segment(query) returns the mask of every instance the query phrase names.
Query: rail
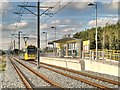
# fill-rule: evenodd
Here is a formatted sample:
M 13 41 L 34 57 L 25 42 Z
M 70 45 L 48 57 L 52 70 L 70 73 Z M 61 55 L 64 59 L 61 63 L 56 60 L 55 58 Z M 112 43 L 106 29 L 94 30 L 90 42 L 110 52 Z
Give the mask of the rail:
M 13 57 L 12 58 L 18 62 L 20 64 L 26 68 L 33 73 L 39 77 L 43 79 L 50 84 L 54 86 L 59 88 L 63 89 L 65 88 L 58 83 L 50 79 L 49 79 L 44 75 L 35 70 L 28 66 L 24 64 L 20 61 L 17 59 Z
M 49 68 L 45 66 L 41 65 L 41 67 L 42 67 L 49 70 L 53 71 L 60 74 L 73 79 L 83 82 L 96 87 L 104 90 L 114 90 L 110 88 L 96 83 L 90 81 L 82 78 L 71 75 L 67 74 L 57 70 L 55 70 L 51 68 Z M 29 62 L 32 64 L 38 65 L 34 62 Z M 43 64 L 43 63 L 42 62 L 42 64 Z M 46 63 L 46 65 L 47 65 L 47 64 Z M 62 67 L 62 69 L 63 69 L 63 68 Z M 64 70 L 65 70 L 65 69 L 64 68 Z
M 108 79 L 102 77 L 96 76 L 86 73 L 85 73 L 78 71 L 66 68 L 58 66 L 45 63 L 41 62 L 41 64 L 53 67 L 67 71 L 77 74 L 83 75 L 88 77 L 96 79 L 107 82 L 112 84 L 119 85 L 120 85 L 120 82 Z
M 24 84 L 28 90 L 33 90 L 33 88 L 31 84 L 29 82 L 25 76 L 22 72 L 12 60 L 13 59 L 9 58 L 14 68 L 18 74 Z

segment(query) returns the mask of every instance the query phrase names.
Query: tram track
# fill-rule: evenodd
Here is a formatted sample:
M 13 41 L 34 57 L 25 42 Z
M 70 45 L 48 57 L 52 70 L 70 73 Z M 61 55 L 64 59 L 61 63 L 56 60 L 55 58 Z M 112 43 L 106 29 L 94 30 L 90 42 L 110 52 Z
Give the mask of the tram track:
M 99 80 L 110 83 L 116 85 L 120 85 L 120 82 L 118 81 L 116 81 L 109 79 L 97 76 L 86 73 L 85 73 L 71 69 L 66 68 L 58 66 L 45 63 L 41 62 L 41 64 L 53 67 L 59 69 L 66 70 L 64 71 L 69 71 L 69 72 L 81 75 L 95 79 Z
M 63 90 L 65 88 L 58 83 L 52 80 L 47 78 L 47 77 L 37 71 L 31 68 L 32 68 L 15 59 L 15 58 L 10 58 L 10 59 L 13 59 L 12 62 L 13 62 L 13 60 L 17 61 L 21 65 L 23 66 L 34 74 L 43 79 L 45 82 L 49 83 L 50 85 L 53 86 L 53 88 L 59 88 L 61 90 L 62 89 Z M 33 90 L 33 89 L 30 89 Z M 14 63 L 13 63 L 14 64 Z M 23 77 L 24 77 L 24 76 Z M 28 82 L 29 83 L 29 82 Z M 32 88 L 32 87 L 31 87 Z
M 33 90 L 33 89 L 32 85 L 31 85 L 26 77 L 16 64 L 13 62 L 11 58 L 9 58 L 11 62 L 11 63 L 18 74 L 24 84 L 28 90 Z
M 54 66 L 54 65 L 48 65 L 49 64 L 41 63 L 41 65 L 40 65 L 43 68 L 50 70 L 49 70 L 60 74 L 65 76 L 93 86 L 99 88 L 99 89 L 103 89 L 103 90 L 114 90 L 112 88 L 109 88 L 110 87 L 104 86 L 105 85 L 98 84 L 94 82 L 91 82 L 91 81 L 82 78 L 71 75 L 70 75 L 60 71 L 44 66 L 44 65 L 48 65 L 48 66 L 54 67 L 54 68 L 58 68 L 57 66 Z M 59 67 L 59 69 L 62 69 L 63 70 L 64 69 L 64 70 L 67 70 L 67 71 L 72 72 L 69 69 L 63 68 L 62 67 Z M 36 63 L 31 61 L 30 63 L 36 65 Z M 77 73 L 78 74 L 77 70 L 76 72 L 74 71 L 74 73 Z M 91 75 L 91 78 L 94 77 Z M 95 77 L 94 79 L 96 79 Z M 17 60 L 17 59 L 15 58 Z M 43 64 L 43 65 L 42 64 Z M 79 73 L 80 74 L 80 73 Z M 83 74 L 82 74 L 83 75 Z M 89 75 L 90 76 L 90 75 Z M 99 80 L 100 80 L 100 79 Z
M 101 85 L 90 81 L 82 78 L 71 75 L 67 74 L 57 70 L 55 70 L 51 68 L 45 67 L 47 66 L 40 65 L 41 67 L 47 69 L 51 71 L 53 71 L 60 74 L 73 79 L 80 81 L 85 83 L 96 87 L 103 90 L 113 90 L 113 89 L 106 86 Z M 29 62 L 32 64 L 37 65 L 35 62 Z M 42 64 L 43 64 L 43 63 L 42 62 Z M 63 69 L 62 68 L 62 70 L 63 70 Z

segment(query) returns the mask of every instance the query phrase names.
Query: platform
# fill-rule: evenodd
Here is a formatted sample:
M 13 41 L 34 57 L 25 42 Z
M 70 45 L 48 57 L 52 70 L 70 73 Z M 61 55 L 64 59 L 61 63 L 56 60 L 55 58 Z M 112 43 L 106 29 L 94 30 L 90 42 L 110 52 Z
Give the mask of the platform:
M 104 73 L 102 74 L 107 74 L 117 76 L 119 76 L 120 78 L 119 74 L 120 66 L 119 68 L 119 63 L 118 61 L 108 60 L 97 60 L 83 59 L 85 60 L 81 59 L 67 58 L 52 58 L 46 57 L 42 57 L 40 58 L 41 62 L 45 62 L 46 63 L 55 65 L 68 68 L 70 69 L 79 70 L 77 71 L 87 70 L 95 72 Z

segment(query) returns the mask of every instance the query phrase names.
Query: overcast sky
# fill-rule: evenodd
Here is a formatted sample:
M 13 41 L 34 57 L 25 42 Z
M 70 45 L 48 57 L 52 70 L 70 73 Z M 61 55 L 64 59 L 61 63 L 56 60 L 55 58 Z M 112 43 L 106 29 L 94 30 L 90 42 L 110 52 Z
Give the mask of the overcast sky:
M 98 26 L 103 26 L 107 23 L 114 24 L 118 21 L 118 1 L 120 0 L 40 0 L 41 3 L 39 4 L 42 6 L 55 7 L 51 9 L 50 9 L 46 12 L 46 16 L 44 13 L 40 18 L 41 46 L 42 48 L 45 47 L 45 34 L 41 33 L 44 32 L 42 31 L 47 32 L 48 37 L 48 41 L 56 39 L 55 38 L 55 28 L 51 28 L 51 26 L 55 26 L 56 27 L 57 35 L 57 39 L 63 38 L 62 37 L 66 34 L 70 34 L 72 35 L 85 29 L 95 27 L 95 6 L 88 6 L 88 3 L 92 2 L 93 4 L 94 2 L 97 4 L 98 8 L 97 7 L 98 21 Z M 20 5 L 30 5 L 35 6 L 38 4 L 35 2 L 29 2 L 35 0 L 21 0 L 18 2 L 14 2 L 17 0 L 4 0 L 4 2 L 0 2 L 0 27 L 0 49 L 8 49 L 8 46 L 9 48 L 11 41 L 12 43 L 15 38 L 16 42 L 16 48 L 18 47 L 17 42 L 18 42 L 16 37 L 12 37 L 11 34 L 18 34 L 18 31 L 22 31 L 22 34 L 26 34 L 20 37 L 27 36 L 31 37 L 30 38 L 28 41 L 28 44 L 32 44 L 36 45 L 36 33 L 37 29 L 36 28 L 37 22 L 37 18 L 36 16 L 32 14 L 27 14 L 30 13 L 26 10 L 20 7 L 17 6 Z M 40 8 L 40 14 L 41 14 L 48 8 Z M 27 8 L 30 10 L 35 13 L 37 9 L 35 8 Z M 14 12 L 27 13 L 20 15 L 14 14 Z M 22 41 L 21 48 L 25 47 L 24 46 L 24 42 L 22 38 L 21 39 L 21 43 Z

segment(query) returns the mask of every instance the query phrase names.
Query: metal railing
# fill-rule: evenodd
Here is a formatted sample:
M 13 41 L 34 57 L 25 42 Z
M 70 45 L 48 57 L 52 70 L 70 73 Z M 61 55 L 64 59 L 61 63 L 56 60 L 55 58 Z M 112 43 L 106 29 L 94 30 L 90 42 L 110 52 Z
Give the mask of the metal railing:
M 120 51 L 114 50 L 103 50 L 105 51 L 100 50 L 97 52 L 98 54 L 97 60 L 116 60 L 116 61 L 120 60 Z M 82 52 L 82 59 L 85 59 L 96 60 L 96 51 L 94 50 L 90 50 L 88 53 Z M 58 54 L 56 52 L 56 57 L 54 52 L 45 52 L 40 54 L 42 57 L 47 57 L 56 58 L 60 58 Z
M 100 51 L 96 52 L 98 53 L 98 55 L 97 59 L 102 59 L 105 60 L 103 59 L 116 60 L 120 60 L 120 51 L 110 50 L 103 50 L 105 51 Z M 95 55 L 96 51 L 92 50 L 91 49 L 88 53 L 84 53 L 84 51 L 82 57 L 84 58 L 88 58 L 93 60 L 96 59 L 96 53 Z

